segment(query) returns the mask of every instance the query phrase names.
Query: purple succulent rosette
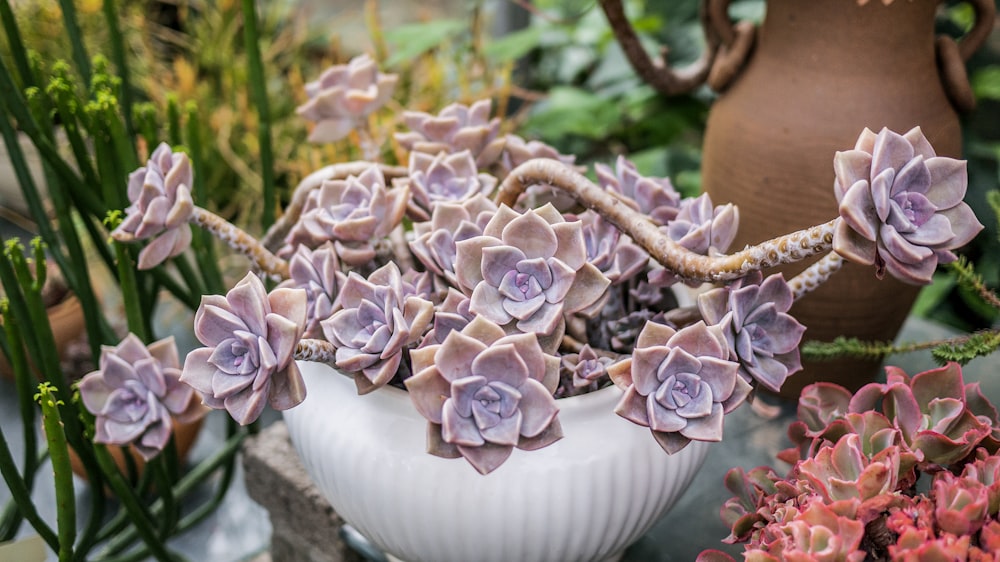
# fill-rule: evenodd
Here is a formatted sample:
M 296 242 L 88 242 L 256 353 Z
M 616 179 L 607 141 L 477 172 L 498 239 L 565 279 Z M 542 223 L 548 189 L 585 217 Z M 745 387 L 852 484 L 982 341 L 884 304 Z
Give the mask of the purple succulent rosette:
M 167 444 L 172 434 L 174 419 L 179 423 L 190 423 L 202 417 L 206 411 L 191 388 L 180 381 L 181 373 L 178 352 L 172 336 L 158 341 L 146 347 L 138 337 L 130 333 L 116 346 L 102 346 L 98 370 L 87 374 L 79 384 L 80 397 L 85 407 L 96 416 L 94 442 L 112 445 L 133 445 L 142 457 L 147 461 L 159 454 Z
M 276 288 L 269 294 L 260 279 L 249 273 L 224 296 L 212 295 L 204 296 L 195 316 L 194 331 L 199 341 L 206 346 L 190 352 L 185 362 L 181 379 L 199 393 L 207 407 L 226 410 L 238 423 L 245 425 L 257 420 L 266 404 L 279 411 L 298 405 L 306 397 L 304 383 L 294 359 L 295 348 L 302 337 L 307 318 L 307 291 L 290 288 Z
M 537 140 L 527 141 L 523 138 L 515 134 L 507 134 L 500 161 L 501 175 L 505 175 L 523 163 L 536 158 L 545 158 L 557 160 L 568 166 L 572 166 L 576 159 L 576 155 L 564 155 L 560 153 L 552 146 Z
M 409 242 L 411 251 L 427 270 L 446 281 L 449 286 L 457 287 L 458 283 L 455 270 L 457 248 L 455 243 L 482 235 L 486 225 L 497 211 L 497 206 L 489 199 L 482 195 L 477 195 L 461 203 L 439 203 L 434 206 L 430 221 L 414 223 L 414 239 Z
M 902 281 L 913 284 L 929 284 L 938 263 L 948 263 L 957 258 L 951 251 L 969 242 L 983 228 L 968 205 L 963 202 L 967 185 L 966 162 L 937 156 L 918 126 L 903 135 L 883 128 L 877 135 L 867 128 L 860 136 L 854 149 L 837 153 L 834 160 L 836 178 L 834 189 L 842 220 L 838 222 L 833 243 L 834 251 L 853 262 L 875 266 L 879 278 L 887 271 Z
M 193 170 L 187 154 L 174 151 L 163 142 L 155 149 L 147 163 L 129 175 L 127 193 L 130 204 L 125 210 L 125 218 L 111 233 L 112 239 L 123 242 L 152 239 L 139 254 L 137 268 L 149 269 L 183 252 L 190 244 L 192 236 L 188 221 L 195 210 L 190 191 L 193 181 Z
M 398 370 L 405 350 L 422 338 L 434 316 L 434 308 L 431 302 L 413 293 L 413 286 L 406 287 L 396 263 L 390 262 L 374 272 L 366 279 L 354 272 L 350 272 L 339 296 L 339 310 L 321 324 L 325 336 L 336 348 L 336 366 L 352 374 L 360 394 L 366 394 L 383 386 L 391 380 Z
M 738 208 L 731 204 L 714 207 L 707 193 L 692 199 L 683 199 L 677 216 L 660 229 L 669 237 L 685 248 L 702 255 L 714 255 L 725 253 L 735 238 L 739 222 Z
M 486 226 L 482 236 L 458 242 L 455 268 L 458 285 L 471 296 L 471 311 L 500 325 L 561 340 L 565 324 L 564 315 L 582 311 L 600 299 L 611 281 L 588 261 L 581 223 L 577 221 L 567 222 L 552 205 L 519 213 L 503 205 Z
M 614 362 L 610 357 L 598 355 L 591 346 L 585 344 L 577 354 L 564 355 L 561 362 L 572 374 L 572 382 L 575 389 L 584 388 L 592 386 L 608 374 L 608 367 Z
M 585 211 L 578 216 L 584 227 L 583 231 L 588 261 L 604 273 L 610 280 L 613 285 L 619 285 L 632 279 L 644 270 L 649 261 L 649 254 L 599 214 L 591 211 Z
M 411 152 L 410 156 L 408 177 L 399 182 L 409 185 L 411 196 L 408 213 L 417 221 L 427 221 L 436 204 L 443 202 L 462 202 L 478 195 L 488 196 L 496 186 L 497 179 L 490 175 L 478 173 L 475 161 L 468 149 L 454 154 L 440 153 L 434 156 L 418 152 Z
M 780 274 L 775 274 L 762 281 L 762 274 L 757 272 L 728 287 L 714 289 L 698 295 L 698 307 L 705 321 L 710 324 L 718 324 L 723 329 L 733 360 L 740 362 L 740 371 L 744 378 L 755 380 L 770 390 L 777 392 L 788 377 L 802 368 L 798 349 L 805 327 L 788 313 L 794 299 L 791 289 Z
M 682 198 L 668 178 L 651 178 L 640 175 L 634 164 L 622 156 L 618 156 L 614 172 L 609 166 L 599 163 L 594 166 L 599 184 L 606 189 L 621 196 L 622 200 L 634 209 L 647 215 L 658 225 L 666 225 L 677 217 Z
M 396 133 L 395 138 L 403 148 L 408 150 L 433 155 L 443 152 L 449 154 L 469 150 L 479 168 L 484 168 L 495 162 L 500 156 L 504 146 L 504 137 L 499 136 L 500 118 L 490 119 L 491 102 L 488 98 L 476 102 L 469 106 L 457 103 L 447 106 L 437 115 L 413 111 L 403 112 L 403 121 L 412 130 L 404 133 Z
M 307 322 L 304 334 L 305 338 L 321 338 L 323 333 L 319 323 L 333 314 L 340 289 L 346 281 L 346 275 L 341 271 L 339 261 L 333 244 L 328 242 L 314 251 L 305 246 L 300 245 L 289 261 L 289 278 L 280 284 L 278 288 L 298 288 L 306 290 L 307 300 Z
M 499 326 L 479 315 L 461 331 L 451 331 L 442 343 L 414 350 L 411 354 L 414 376 L 404 381 L 414 406 L 429 421 L 428 452 L 447 458 L 464 457 L 479 473 L 486 474 L 498 468 L 510 455 L 514 448 L 532 450 L 547 446 L 563 436 L 557 419 L 558 407 L 553 396 L 559 377 L 559 358 L 544 353 L 535 335 L 530 333 L 509 335 Z
M 469 310 L 470 300 L 467 296 L 453 288 L 449 288 L 443 301 L 435 307 L 431 328 L 425 335 L 418 347 L 424 347 L 435 344 L 441 344 L 452 331 L 461 331 L 476 317 Z
M 390 98 L 398 81 L 398 75 L 381 73 L 373 59 L 367 53 L 353 58 L 345 65 L 335 65 L 324 71 L 318 80 L 307 83 L 305 87 L 309 100 L 295 110 L 300 116 L 317 124 L 307 139 L 312 142 L 332 142 L 342 139 L 356 126 L 358 120 L 381 108 Z
M 285 246 L 279 254 L 286 256 L 291 255 L 299 244 L 313 248 L 332 240 L 341 260 L 348 265 L 365 265 L 375 257 L 375 243 L 384 238 L 402 221 L 409 198 L 409 190 L 405 185 L 388 189 L 383 175 L 378 166 L 373 165 L 357 176 L 350 176 L 345 180 L 327 180 L 308 196 L 301 217 L 286 237 Z
M 615 409 L 619 415 L 639 425 L 649 427 L 654 437 L 664 450 L 671 454 L 680 450 L 692 440 L 721 441 L 723 431 L 723 416 L 742 404 L 752 389 L 750 383 L 739 376 L 739 364 L 729 360 L 729 350 L 725 337 L 717 326 L 710 326 L 701 321 L 678 330 L 649 321 L 638 336 L 632 357 L 614 364 L 608 370 L 612 381 L 626 392 Z

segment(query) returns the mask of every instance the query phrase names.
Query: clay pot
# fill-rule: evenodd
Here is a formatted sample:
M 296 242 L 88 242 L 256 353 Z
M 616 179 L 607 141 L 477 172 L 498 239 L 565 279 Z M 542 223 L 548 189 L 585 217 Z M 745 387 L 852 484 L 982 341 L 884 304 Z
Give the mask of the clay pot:
M 835 151 L 851 149 L 865 126 L 876 132 L 885 127 L 903 133 L 919 125 L 939 155 L 961 157 L 961 130 L 953 101 L 968 107 L 970 96 L 962 62 L 989 33 L 994 2 L 977 2 L 978 26 L 960 43 L 934 36 L 934 16 L 940 0 L 897 0 L 888 6 L 876 0 L 859 7 L 857 0 L 768 0 L 766 18 L 754 37 L 755 47 L 731 82 L 712 85 L 726 88 L 711 109 L 705 136 L 702 168 L 704 188 L 716 203 L 735 202 L 740 210 L 740 236 L 732 246 L 736 248 L 830 220 L 838 215 L 833 189 L 833 159 Z M 829 341 L 840 335 L 870 340 L 894 340 L 920 288 L 889 279 L 876 282 L 874 269 L 848 264 L 826 284 L 794 305 L 792 312 L 806 327 L 805 340 Z M 805 364 L 804 371 L 788 379 L 782 394 L 796 399 L 802 387 L 816 380 L 832 381 L 855 389 L 874 378 L 879 368 L 879 361 L 840 360 Z M 809 265 L 805 263 L 781 269 L 787 279 Z M 716 64 L 732 65 L 723 46 Z

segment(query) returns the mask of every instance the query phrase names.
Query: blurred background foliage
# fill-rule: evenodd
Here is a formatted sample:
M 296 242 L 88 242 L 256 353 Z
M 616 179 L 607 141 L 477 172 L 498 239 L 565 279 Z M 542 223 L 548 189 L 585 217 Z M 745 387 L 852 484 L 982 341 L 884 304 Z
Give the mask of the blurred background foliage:
M 343 62 L 362 50 L 374 54 L 386 70 L 402 75 L 391 106 L 372 116 L 372 129 L 385 138 L 402 126 L 394 117 L 402 107 L 434 113 L 453 101 L 467 103 L 491 96 L 496 114 L 506 117 L 503 130 L 544 141 L 584 163 L 612 161 L 617 154 L 627 154 L 644 173 L 669 177 L 687 195 L 699 192 L 702 133 L 714 93 L 704 87 L 689 95 L 665 98 L 640 81 L 627 62 L 594 0 L 430 0 L 404 11 L 391 2 L 348 2 L 339 7 L 317 0 L 261 1 L 262 49 L 271 108 L 277 185 L 283 200 L 302 177 L 325 164 L 359 158 L 353 139 L 322 146 L 305 144 L 306 126 L 293 111 L 304 100 L 303 83 L 316 77 L 329 64 Z M 203 117 L 197 124 L 208 155 L 203 176 L 211 187 L 209 207 L 253 225 L 261 210 L 258 138 L 248 90 L 239 5 L 235 0 L 124 0 L 121 7 L 127 44 L 135 61 L 133 81 L 139 112 L 159 113 L 158 123 L 183 120 L 185 103 L 196 101 Z M 986 194 L 997 187 L 1000 169 L 1000 39 L 997 34 L 969 61 L 969 75 L 979 104 L 975 111 L 962 117 L 970 176 L 969 201 L 988 228 L 965 252 L 990 287 L 1000 287 L 1000 240 Z M 668 44 L 670 63 L 679 67 L 694 60 L 703 47 L 697 2 L 629 1 L 624 4 L 636 30 L 651 51 Z M 957 284 L 953 273 L 944 268 L 918 301 L 916 312 L 968 332 L 998 324 L 997 312 Z M 70 59 L 57 0 L 14 2 L 26 44 L 45 46 L 40 60 Z M 80 0 L 76 3 L 89 47 L 97 54 L 106 43 L 100 0 Z M 958 36 L 972 24 L 972 9 L 959 1 L 942 4 L 938 31 Z M 766 10 L 766 0 L 734 0 L 729 8 L 732 18 L 760 21 Z M 383 156 L 396 163 L 403 155 L 399 149 Z M 148 134 L 172 137 L 170 130 Z

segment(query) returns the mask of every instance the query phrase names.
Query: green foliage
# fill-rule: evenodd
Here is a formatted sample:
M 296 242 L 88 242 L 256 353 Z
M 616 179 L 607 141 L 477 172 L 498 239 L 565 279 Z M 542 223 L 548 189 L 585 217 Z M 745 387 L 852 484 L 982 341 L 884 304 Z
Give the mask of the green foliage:
M 935 360 L 942 364 L 953 361 L 963 365 L 976 358 L 988 355 L 1000 348 L 1000 331 L 988 331 L 978 332 L 962 338 L 957 341 L 942 344 L 931 351 Z

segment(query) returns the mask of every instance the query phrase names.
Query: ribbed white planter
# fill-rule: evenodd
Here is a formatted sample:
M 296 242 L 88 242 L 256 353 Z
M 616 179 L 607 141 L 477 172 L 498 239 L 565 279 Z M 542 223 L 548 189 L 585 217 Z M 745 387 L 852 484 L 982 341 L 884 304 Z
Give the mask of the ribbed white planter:
M 622 392 L 612 387 L 587 395 L 559 400 L 559 416 L 565 437 L 549 447 L 529 452 L 515 449 L 507 462 L 484 477 L 463 459 L 442 459 L 426 453 L 426 421 L 415 411 L 406 392 L 392 387 L 357 397 L 354 382 L 325 364 L 300 362 L 309 394 L 303 404 L 284 413 L 290 435 L 308 473 L 339 515 L 384 552 L 409 562 L 488 561 L 579 561 L 615 559 L 653 525 L 681 495 L 705 459 L 707 443 L 694 442 L 676 455 L 666 455 L 647 430 L 617 416 L 613 410 Z

